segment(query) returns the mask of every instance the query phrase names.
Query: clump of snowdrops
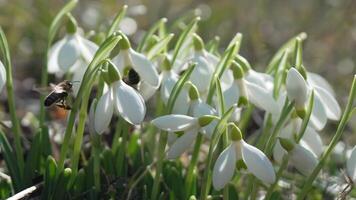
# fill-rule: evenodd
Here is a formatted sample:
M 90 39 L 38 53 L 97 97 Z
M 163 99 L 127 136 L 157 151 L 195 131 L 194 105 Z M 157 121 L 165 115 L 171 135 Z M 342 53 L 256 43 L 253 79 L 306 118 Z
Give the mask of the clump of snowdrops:
M 199 35 L 199 17 L 187 22 L 185 18 L 178 20 L 185 27 L 176 34 L 170 33 L 166 19 L 161 19 L 149 29 L 137 45 L 132 44 L 129 38 L 117 28 L 128 6 L 122 8 L 105 32 L 98 32 L 92 40 L 86 38 L 84 32 L 70 13 L 78 1 L 69 1 L 54 18 L 49 30 L 45 64 L 42 68 L 41 85 L 47 87 L 49 75 L 81 82 L 73 87 L 73 95 L 66 100 L 72 104 L 65 123 L 65 128 L 56 144 L 50 136 L 52 122 L 46 115 L 47 110 L 43 105 L 45 95 L 41 96 L 40 103 L 41 109 L 38 117 L 33 117 L 37 128 L 29 149 L 23 150 L 22 131 L 16 112 L 12 81 L 12 68 L 10 54 L 4 32 L 0 31 L 1 40 L 0 89 L 6 84 L 11 122 L 10 127 L 2 126 L 0 137 L 0 146 L 7 170 L 1 172 L 0 196 L 15 199 L 28 197 L 39 199 L 219 199 L 257 198 L 272 199 L 294 197 L 298 199 L 316 199 L 322 195 L 344 198 L 351 194 L 356 178 L 356 148 L 351 149 L 347 161 L 342 163 L 345 173 L 337 173 L 340 180 L 334 181 L 324 178 L 332 175 L 321 176 L 322 170 L 327 174 L 330 155 L 341 137 L 354 109 L 353 103 L 356 95 L 356 76 L 345 77 L 353 80 L 347 105 L 343 110 L 336 99 L 334 90 L 323 77 L 308 70 L 303 61 L 303 44 L 307 37 L 305 33 L 301 33 L 287 41 L 272 58 L 263 72 L 257 72 L 239 52 L 243 36 L 238 32 L 224 49 L 215 38 L 205 43 Z M 321 135 L 328 120 L 338 121 L 338 127 L 330 142 L 323 141 Z M 263 117 L 263 123 L 251 129 L 253 112 Z M 61 27 L 65 27 L 66 35 L 57 35 Z M 13 142 L 8 141 L 6 134 L 13 134 Z M 61 146 L 59 152 L 52 151 L 57 145 Z M 338 188 L 329 188 L 330 184 L 337 184 Z

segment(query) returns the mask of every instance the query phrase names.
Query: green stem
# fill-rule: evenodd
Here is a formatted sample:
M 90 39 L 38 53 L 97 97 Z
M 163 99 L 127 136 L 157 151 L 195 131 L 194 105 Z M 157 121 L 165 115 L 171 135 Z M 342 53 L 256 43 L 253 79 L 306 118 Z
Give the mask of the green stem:
M 117 156 L 117 175 L 119 176 L 123 176 L 123 171 L 125 162 L 124 161 L 125 157 L 125 153 L 126 145 L 128 139 L 129 125 L 124 119 L 119 120 L 124 122 L 121 124 L 123 125 L 122 130 L 122 136 L 121 134 L 122 142 L 120 143 L 120 147 L 116 148 L 118 149 Z
M 202 144 L 203 139 L 203 135 L 199 132 L 196 139 L 192 156 L 191 161 L 189 165 L 186 179 L 185 184 L 185 191 L 187 192 L 186 196 L 187 200 L 192 194 L 192 190 L 193 176 L 194 169 L 195 171 L 197 168 L 198 157 L 201 144 Z
M 160 136 L 159 137 L 159 142 L 157 151 L 158 155 L 157 159 L 156 174 L 154 179 L 154 183 L 152 189 L 151 200 L 153 200 L 157 199 L 157 196 L 159 192 L 159 187 L 161 175 L 161 171 L 162 171 L 164 155 L 165 151 L 165 147 L 167 142 L 167 138 L 168 138 L 167 132 L 161 132 Z
M 86 117 L 87 117 L 88 100 L 85 100 L 88 99 L 89 99 L 90 91 L 89 89 L 84 95 L 83 99 L 85 99 L 81 106 L 79 113 L 79 117 L 78 126 L 75 138 L 74 144 L 74 148 L 72 156 L 72 173 L 74 178 L 77 173 L 79 160 L 80 155 L 83 137 L 85 126 Z
M 24 162 L 23 151 L 21 143 L 21 138 L 22 132 L 21 130 L 19 121 L 16 115 L 16 111 L 14 93 L 13 87 L 12 72 L 12 67 L 11 60 L 8 43 L 5 35 L 1 27 L 0 28 L 0 38 L 1 36 L 0 42 L 1 50 L 4 57 L 4 61 L 5 61 L 4 65 L 6 72 L 6 81 L 7 95 L 7 99 L 12 125 L 12 130 L 14 134 L 15 146 L 16 151 L 16 155 L 20 171 L 20 175 L 21 181 L 23 178 Z
M 331 142 L 325 152 L 322 156 L 318 164 L 306 181 L 301 190 L 296 200 L 300 200 L 304 199 L 306 194 L 307 194 L 311 187 L 313 182 L 319 173 L 326 161 L 326 160 L 334 148 L 337 143 L 340 139 L 343 133 L 343 131 L 351 115 L 353 107 L 353 103 L 355 99 L 356 93 L 356 75 L 354 75 L 352 86 L 350 90 L 348 102 L 337 129 L 336 133 L 332 139 Z

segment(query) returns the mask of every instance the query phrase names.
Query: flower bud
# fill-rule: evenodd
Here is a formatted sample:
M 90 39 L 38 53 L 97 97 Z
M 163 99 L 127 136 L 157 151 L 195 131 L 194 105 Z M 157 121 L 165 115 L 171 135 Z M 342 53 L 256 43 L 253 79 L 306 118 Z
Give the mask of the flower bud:
M 235 124 L 231 123 L 228 125 L 232 128 L 230 128 L 231 139 L 234 141 L 238 141 L 242 139 L 242 135 L 241 131 Z
M 106 60 L 104 64 L 104 70 L 102 72 L 102 77 L 106 83 L 110 85 L 110 84 L 119 80 L 121 80 L 121 77 L 119 72 L 116 67 L 110 60 Z
M 77 29 L 77 23 L 73 16 L 71 14 L 67 14 L 68 20 L 66 25 L 66 29 L 67 33 L 72 34 L 76 33 Z
M 294 145 L 292 141 L 288 139 L 284 138 L 281 138 L 280 136 L 279 141 L 281 145 L 285 150 L 289 152 L 293 150 L 294 149 Z
M 287 76 L 286 81 L 286 85 L 287 93 L 289 100 L 294 101 L 295 101 L 295 105 L 297 112 L 298 116 L 304 116 L 303 111 L 304 113 L 303 109 L 305 109 L 305 105 L 308 99 L 308 90 L 306 82 L 302 75 L 294 68 L 291 68 L 288 73 Z
M 204 48 L 204 43 L 200 36 L 196 35 L 198 34 L 193 34 L 193 43 L 195 51 L 202 51 Z
M 231 65 L 231 67 L 230 67 L 233 72 L 234 79 L 242 79 L 244 75 L 244 71 L 240 64 L 236 63 L 238 62 L 233 61 Z
M 202 127 L 206 126 L 211 123 L 214 119 L 218 119 L 217 118 L 216 116 L 209 115 L 205 115 L 198 118 L 198 123 L 200 127 Z

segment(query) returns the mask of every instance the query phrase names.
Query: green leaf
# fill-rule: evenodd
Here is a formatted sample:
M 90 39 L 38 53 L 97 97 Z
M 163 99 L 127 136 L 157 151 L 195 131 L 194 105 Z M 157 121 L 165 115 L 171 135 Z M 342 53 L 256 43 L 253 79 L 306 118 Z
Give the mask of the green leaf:
M 106 36 L 107 38 L 113 34 L 118 28 L 118 26 L 123 17 L 127 14 L 126 13 L 128 6 L 126 5 L 124 5 L 119 11 L 115 17 L 111 25 L 110 26 Z
M 12 180 L 12 184 L 15 191 L 19 191 L 24 188 L 25 185 L 20 176 L 20 173 L 18 163 L 15 158 L 16 158 L 15 153 L 9 143 L 1 129 L 0 132 L 0 147 L 3 153 L 5 162 L 8 170 L 10 174 Z
M 53 199 L 56 200 L 66 199 L 67 195 L 65 194 L 69 192 L 69 185 L 72 173 L 72 170 L 69 168 L 65 168 L 59 176 L 56 185 L 53 196 Z
M 48 40 L 48 45 L 50 46 L 52 43 L 57 32 L 59 28 L 63 17 L 66 16 L 67 13 L 71 12 L 71 10 L 75 7 L 78 2 L 78 0 L 71 0 L 60 10 L 53 20 L 51 24 L 49 29 Z
M 177 57 L 181 50 L 181 48 L 186 41 L 190 38 L 192 37 L 193 33 L 195 33 L 197 28 L 197 25 L 200 19 L 199 17 L 198 17 L 194 19 L 182 33 L 179 38 L 174 49 L 173 53 L 172 62 L 171 60 L 172 66 L 173 66 Z
M 168 45 L 172 38 L 173 38 L 174 34 L 169 34 L 157 43 L 151 48 L 148 50 L 147 54 L 147 58 L 150 59 L 154 58 L 156 56 L 163 51 L 164 51 L 164 50 Z
M 48 156 L 46 164 L 46 167 L 44 177 L 44 190 L 42 194 L 42 199 L 50 199 L 53 194 L 54 187 L 56 183 L 56 179 L 57 165 L 55 160 L 52 156 Z
M 33 143 L 32 141 L 31 147 L 26 160 L 25 167 L 25 178 L 27 183 L 30 184 L 32 180 L 35 176 L 36 171 L 38 174 L 39 170 L 39 167 L 41 155 L 41 134 L 37 133 L 34 138 Z
M 275 99 L 277 99 L 280 89 L 285 80 L 287 74 L 286 71 L 288 62 L 287 64 L 287 62 L 289 54 L 288 51 L 284 51 L 279 60 L 278 61 L 278 65 L 276 73 L 275 73 L 273 93 Z
M 171 113 L 172 111 L 176 100 L 183 87 L 188 80 L 196 65 L 195 63 L 191 63 L 188 68 L 184 73 L 179 79 L 172 90 L 171 94 L 168 100 L 167 107 L 167 113 Z
M 142 52 L 143 49 L 147 43 L 149 38 L 151 38 L 151 37 L 157 30 L 161 29 L 160 27 L 164 26 L 164 25 L 167 21 L 167 19 L 166 18 L 162 18 L 153 25 L 151 27 L 147 32 L 140 42 L 137 48 L 138 53 L 139 52 Z

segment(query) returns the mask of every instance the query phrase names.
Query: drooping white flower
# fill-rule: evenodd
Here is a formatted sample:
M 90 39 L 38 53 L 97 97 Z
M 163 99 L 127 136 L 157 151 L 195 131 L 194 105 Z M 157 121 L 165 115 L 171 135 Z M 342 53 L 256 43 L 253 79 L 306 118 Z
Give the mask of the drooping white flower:
M 298 144 L 295 144 L 289 140 L 284 138 L 279 138 L 279 141 L 282 147 L 289 153 L 290 157 L 290 163 L 301 173 L 306 176 L 309 176 L 317 165 L 318 161 L 314 154 L 302 146 Z
M 172 138 L 174 140 L 171 145 L 167 153 L 167 159 L 176 159 L 192 145 L 197 135 L 201 128 L 209 124 L 215 118 L 211 116 L 192 117 L 186 115 L 170 114 L 172 115 L 167 115 L 159 117 L 155 119 L 150 122 L 158 128 L 165 131 L 172 132 L 184 132 L 180 137 Z
M 146 108 L 145 103 L 142 97 L 135 89 L 128 85 L 122 80 L 115 66 L 110 62 L 107 73 L 105 72 L 109 78 L 106 78 L 108 84 L 106 90 L 99 100 L 96 107 L 94 124 L 96 132 L 100 134 L 107 128 L 111 120 L 112 116 L 114 112 L 118 114 L 128 122 L 136 125 L 140 124 L 143 120 L 145 116 L 146 112 Z
M 48 73 L 55 74 L 61 76 L 68 72 L 73 74 L 72 81 L 81 81 L 83 77 L 85 71 L 89 63 L 90 63 L 99 47 L 96 44 L 85 38 L 77 31 L 76 24 L 71 17 L 70 23 L 75 23 L 68 27 L 72 27 L 71 30 L 67 29 L 67 35 L 62 39 L 53 44 L 48 53 L 48 64 L 47 62 L 48 69 Z M 75 95 L 80 85 L 74 85 L 73 89 Z
M 320 157 L 324 150 L 324 146 L 321 138 L 317 131 L 310 125 L 308 125 L 303 136 L 300 141 L 300 145 L 311 152 L 315 157 Z M 279 137 L 288 139 L 292 139 L 299 133 L 301 126 L 302 120 L 298 118 L 292 118 L 290 122 L 284 127 L 282 129 L 280 132 Z M 287 153 L 282 147 L 279 142 L 280 141 L 277 141 L 274 147 L 273 154 L 274 160 L 275 160 L 279 163 L 281 163 L 283 156 Z
M 338 103 L 332 93 L 333 92 L 330 86 L 324 79 L 317 75 L 312 73 L 307 73 L 311 78 L 307 78 L 306 82 L 304 78 L 295 68 L 291 68 L 288 73 L 286 83 L 287 89 L 287 93 L 290 100 L 294 100 L 296 104 L 296 108 L 302 110 L 304 109 L 312 90 L 314 90 L 314 101 L 312 113 L 310 119 L 311 123 L 315 129 L 320 130 L 324 128 L 327 122 L 328 118 L 332 120 L 338 120 L 341 116 L 341 109 Z
M 215 163 L 213 170 L 213 185 L 216 190 L 222 189 L 233 177 L 237 162 L 243 163 L 247 169 L 247 171 L 251 173 L 259 179 L 266 184 L 271 184 L 275 182 L 275 172 L 271 163 L 265 154 L 254 146 L 250 145 L 243 140 L 240 131 L 237 127 L 233 125 L 231 129 L 232 142 L 219 156 Z
M 0 60 L 0 92 L 1 92 L 6 82 L 6 70 L 2 62 Z
M 247 103 L 247 101 L 251 102 L 251 103 L 260 108 L 270 113 L 279 113 L 279 108 L 277 103 L 274 99 L 272 95 L 272 89 L 262 87 L 257 84 L 260 80 L 256 78 L 250 78 L 250 81 L 247 80 L 242 67 L 239 63 L 233 62 L 231 68 L 233 72 L 234 80 L 230 87 L 223 91 L 224 98 L 226 107 L 228 108 L 234 104 L 238 103 L 241 105 L 242 101 L 243 102 Z M 257 74 L 257 72 L 248 72 L 251 74 Z M 267 82 L 264 83 L 267 84 Z
M 356 183 L 356 146 L 354 146 L 351 152 L 351 154 L 346 164 L 347 164 L 346 169 L 347 174 L 349 177 L 353 182 L 354 183 Z
M 131 46 L 127 38 L 123 36 L 123 38 L 119 43 L 120 47 L 120 51 L 118 55 L 112 59 L 117 67 L 120 73 L 126 76 L 126 73 L 131 69 L 135 70 L 140 77 L 140 81 L 137 88 L 139 92 L 143 95 L 151 95 L 153 91 L 146 91 L 152 89 L 157 90 L 160 84 L 160 79 L 157 71 L 153 63 L 142 54 L 137 52 L 131 48 Z M 148 99 L 148 97 L 146 96 L 143 98 Z

